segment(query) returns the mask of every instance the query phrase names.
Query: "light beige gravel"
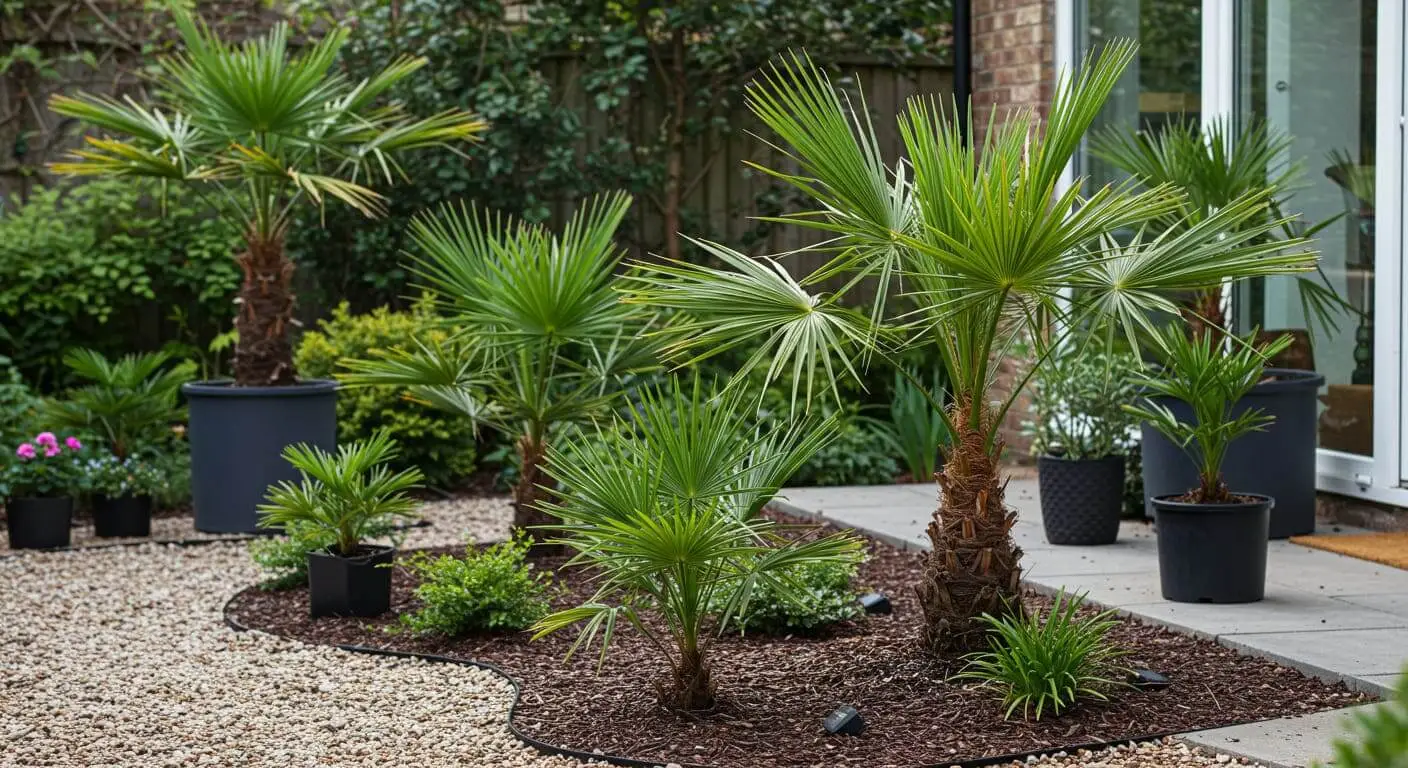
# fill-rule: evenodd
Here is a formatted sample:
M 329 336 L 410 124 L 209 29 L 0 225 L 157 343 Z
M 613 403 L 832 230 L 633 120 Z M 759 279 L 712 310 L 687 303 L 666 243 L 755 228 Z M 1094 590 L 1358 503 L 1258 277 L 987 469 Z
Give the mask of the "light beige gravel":
M 540 754 L 516 741 L 505 727 L 511 690 L 506 680 L 484 670 L 353 654 L 226 628 L 219 611 L 230 594 L 259 577 L 242 541 L 186 548 L 157 544 L 79 551 L 17 554 L 0 560 L 0 766 L 242 766 L 456 766 L 569 768 L 583 763 Z M 435 526 L 412 532 L 405 546 L 437 546 L 460 543 L 468 534 L 483 542 L 503 538 L 510 517 L 506 500 L 443 501 L 426 507 Z M 1195 768 L 1233 763 L 1224 756 L 1200 755 L 1179 744 L 1164 743 L 1038 761 L 1040 765 Z

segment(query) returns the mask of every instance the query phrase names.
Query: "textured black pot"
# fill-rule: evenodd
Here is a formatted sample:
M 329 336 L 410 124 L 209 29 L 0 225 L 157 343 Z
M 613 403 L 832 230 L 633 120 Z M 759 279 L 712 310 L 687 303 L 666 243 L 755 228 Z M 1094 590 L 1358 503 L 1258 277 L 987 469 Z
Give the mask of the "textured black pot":
M 1268 534 L 1272 539 L 1312 533 L 1315 526 L 1315 486 L 1318 406 L 1317 393 L 1325 377 L 1312 371 L 1267 368 L 1266 375 L 1276 379 L 1259 384 L 1235 406 L 1235 414 L 1255 407 L 1276 418 L 1264 432 L 1253 432 L 1232 442 L 1223 464 L 1223 478 L 1229 487 L 1272 497 L 1276 500 Z M 1147 516 L 1153 518 L 1153 497 L 1181 495 L 1198 485 L 1197 472 L 1185 452 L 1146 424 L 1142 430 L 1142 461 Z M 1192 420 L 1191 409 L 1185 403 L 1167 398 L 1156 398 L 1157 402 L 1170 408 L 1179 419 Z
M 70 526 L 74 503 L 71 497 L 10 498 L 6 503 L 7 522 L 9 545 L 11 549 L 49 549 L 70 546 Z
M 1116 542 L 1123 503 L 1125 472 L 1125 457 L 1117 455 L 1085 460 L 1042 455 L 1038 459 L 1040 501 L 1046 538 L 1052 545 L 1104 545 Z
M 392 562 L 394 551 L 393 547 L 362 545 L 355 556 L 346 557 L 326 552 L 311 552 L 307 555 L 310 599 L 311 617 L 338 616 L 372 617 L 384 613 L 390 608 L 391 568 L 384 566 Z
M 192 467 L 192 492 L 197 530 L 222 533 L 252 533 L 258 531 L 256 506 L 264 501 L 268 486 L 281 481 L 297 482 L 298 474 L 280 455 L 288 444 L 303 443 L 329 450 L 336 446 L 336 382 L 325 380 L 309 380 L 292 386 L 274 387 L 236 387 L 227 382 L 194 382 L 182 386 L 189 402 L 189 439 Z
M 1223 504 L 1196 504 L 1174 501 L 1169 496 L 1154 499 L 1161 587 L 1164 598 L 1171 601 L 1193 603 L 1245 603 L 1259 601 L 1264 597 L 1269 523 L 1275 501 L 1266 496 L 1256 496 L 1256 502 Z
M 150 537 L 153 500 L 150 496 L 134 496 L 127 494 L 116 498 L 99 495 L 93 496 L 93 517 L 95 534 L 100 537 Z

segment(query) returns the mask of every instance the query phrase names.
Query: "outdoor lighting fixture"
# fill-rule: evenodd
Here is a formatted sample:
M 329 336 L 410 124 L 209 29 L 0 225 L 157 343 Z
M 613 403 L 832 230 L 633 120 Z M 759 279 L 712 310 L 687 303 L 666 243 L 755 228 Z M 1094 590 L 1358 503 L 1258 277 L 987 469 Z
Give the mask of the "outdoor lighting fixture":
M 866 613 L 871 615 L 880 614 L 885 614 L 887 615 L 892 613 L 892 606 L 888 597 L 881 593 L 877 592 L 873 592 L 860 597 L 859 602 Z
M 1160 673 L 1146 669 L 1137 669 L 1130 673 L 1129 682 L 1137 689 L 1147 691 L 1166 689 L 1170 684 L 1169 679 Z
M 847 705 L 839 707 L 826 717 L 823 724 L 829 734 L 840 734 L 856 736 L 861 734 L 867 726 L 855 707 Z

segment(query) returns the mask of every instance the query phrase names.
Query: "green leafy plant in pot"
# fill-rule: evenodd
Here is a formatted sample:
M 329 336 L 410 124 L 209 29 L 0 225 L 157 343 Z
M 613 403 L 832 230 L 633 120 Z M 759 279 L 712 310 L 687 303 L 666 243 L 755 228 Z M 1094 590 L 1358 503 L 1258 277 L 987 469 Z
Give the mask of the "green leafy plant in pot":
M 1100 545 L 1113 543 L 1117 537 L 1124 498 L 1126 451 L 1135 420 L 1123 407 L 1136 399 L 1134 376 L 1141 364 L 1135 355 L 1112 352 L 1109 340 L 1090 339 L 1065 347 L 1035 373 L 1030 390 L 1036 419 L 1026 429 L 1033 438 L 1032 450 L 1038 457 L 1039 483 L 1043 523 L 1048 542 L 1059 545 Z
M 124 356 L 114 362 L 90 349 L 72 349 L 65 353 L 63 363 L 74 374 L 88 383 L 67 391 L 62 398 L 46 402 L 41 410 L 43 418 L 52 425 L 90 432 L 97 436 L 107 451 L 86 463 L 97 536 L 149 536 L 153 497 L 165 487 L 155 468 L 143 458 L 163 443 L 173 443 L 171 427 L 185 420 L 185 409 L 178 404 L 179 388 L 195 374 L 196 364 L 187 360 L 168 367 L 173 357 L 165 352 Z
M 5 499 L 9 542 L 12 549 L 42 549 L 64 547 L 70 544 L 70 527 L 75 496 L 82 490 L 84 478 L 80 465 L 80 455 L 84 447 L 75 436 L 61 438 L 47 431 L 38 434 L 33 439 L 19 444 L 8 457 L 8 461 L 0 470 L 0 497 Z
M 1211 333 L 1190 338 L 1179 324 L 1170 324 L 1154 334 L 1164 360 L 1162 370 L 1141 375 L 1139 383 L 1149 395 L 1141 405 L 1127 406 L 1129 411 L 1182 448 L 1198 469 L 1198 485 L 1182 494 L 1156 496 L 1152 500 L 1157 528 L 1161 585 L 1164 598 L 1179 602 L 1241 603 L 1258 601 L 1264 596 L 1266 560 L 1272 498 L 1254 492 L 1259 489 L 1229 489 L 1221 469 L 1231 443 L 1243 436 L 1266 428 L 1274 419 L 1259 409 L 1238 405 L 1242 397 L 1263 378 L 1266 358 L 1284 350 L 1292 341 L 1286 335 L 1257 348 L 1249 340 L 1216 338 Z M 1153 397 L 1160 395 L 1186 403 L 1192 409 L 1192 420 L 1183 418 Z
M 147 177 L 194 186 L 222 218 L 239 223 L 246 248 L 235 257 L 244 276 L 235 307 L 234 381 L 189 383 L 184 389 L 190 401 L 193 487 L 197 529 L 218 532 L 247 532 L 256 529 L 255 509 L 268 484 L 295 477 L 279 451 L 298 441 L 330 448 L 336 441 L 335 382 L 298 380 L 289 333 L 295 327 L 294 266 L 285 252 L 285 238 L 299 204 L 337 201 L 371 218 L 383 212 L 387 200 L 368 184 L 393 182 L 400 172 L 396 157 L 410 150 L 447 146 L 473 139 L 486 125 L 462 109 L 414 117 L 399 102 L 383 100 L 390 90 L 426 65 L 426 58 L 400 57 L 366 80 L 353 80 L 337 68 L 349 29 L 334 25 L 325 37 L 293 46 L 289 25 L 280 22 L 262 37 L 236 44 L 222 39 L 175 0 L 166 3 L 182 43 L 177 52 L 159 59 L 153 104 L 86 93 L 52 98 L 54 112 L 120 138 L 88 137 L 88 147 L 52 167 L 56 173 L 126 178 Z
M 269 489 L 268 502 L 259 506 L 262 524 L 269 527 L 300 526 L 305 530 L 327 535 L 334 543 L 325 550 L 307 553 L 311 616 L 375 616 L 385 612 L 390 604 L 390 564 L 394 555 L 394 547 L 366 544 L 367 539 L 396 519 L 413 517 L 418 502 L 408 494 L 423 480 L 416 467 L 393 473 L 386 464 L 398 456 L 397 443 L 383 432 L 371 438 L 339 447 L 335 453 L 302 444 L 286 447 L 284 457 L 302 476 L 298 485 L 285 481 Z

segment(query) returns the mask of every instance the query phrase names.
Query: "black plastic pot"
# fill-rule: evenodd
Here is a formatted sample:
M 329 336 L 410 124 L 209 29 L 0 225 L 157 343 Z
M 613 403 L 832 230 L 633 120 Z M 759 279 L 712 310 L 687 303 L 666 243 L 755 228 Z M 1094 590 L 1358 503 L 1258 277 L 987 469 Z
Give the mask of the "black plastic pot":
M 336 383 L 328 380 L 309 380 L 295 385 L 279 387 L 236 387 L 228 382 L 192 382 L 182 388 L 189 401 L 189 438 L 192 466 L 192 492 L 197 530 L 221 533 L 259 533 L 256 506 L 264 501 L 269 486 L 281 481 L 297 482 L 298 474 L 280 455 L 289 444 L 304 443 L 330 450 L 336 446 Z
M 1154 498 L 1161 588 L 1164 599 L 1192 603 L 1244 603 L 1260 601 L 1264 596 L 1269 524 L 1275 500 L 1264 496 L 1255 496 L 1255 502 L 1220 504 L 1197 504 L 1175 501 L 1170 497 Z
M 10 498 L 6 503 L 7 522 L 9 545 L 11 549 L 49 549 L 70 546 L 70 526 L 73 510 L 73 499 L 69 497 Z
M 345 557 L 327 552 L 311 552 L 307 555 L 310 599 L 311 617 L 338 616 L 372 617 L 386 612 L 390 607 L 391 568 L 386 565 L 392 562 L 394 551 L 393 547 L 362 545 L 355 556 Z
M 1104 545 L 1116 542 L 1123 503 L 1125 472 L 1125 457 L 1117 455 L 1096 459 L 1070 459 L 1042 454 L 1038 459 L 1040 501 L 1046 538 L 1052 545 Z
M 1264 432 L 1253 432 L 1232 442 L 1223 464 L 1223 476 L 1227 486 L 1276 499 L 1268 536 L 1278 538 L 1312 533 L 1315 527 L 1317 422 L 1318 416 L 1317 393 L 1325 377 L 1312 371 L 1267 368 L 1266 375 L 1275 379 L 1259 384 L 1235 406 L 1235 414 L 1257 407 L 1275 419 Z M 1152 498 L 1181 495 L 1198 485 L 1197 472 L 1185 452 L 1146 424 L 1142 430 L 1142 463 L 1147 517 L 1154 517 Z M 1154 400 L 1170 408 L 1178 418 L 1192 420 L 1191 408 L 1180 401 L 1161 397 Z
M 150 496 L 133 496 L 128 494 L 115 498 L 99 495 L 93 496 L 93 517 L 95 534 L 100 537 L 150 537 L 153 500 Z

